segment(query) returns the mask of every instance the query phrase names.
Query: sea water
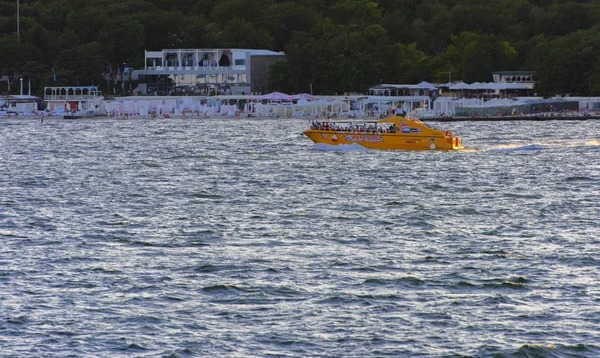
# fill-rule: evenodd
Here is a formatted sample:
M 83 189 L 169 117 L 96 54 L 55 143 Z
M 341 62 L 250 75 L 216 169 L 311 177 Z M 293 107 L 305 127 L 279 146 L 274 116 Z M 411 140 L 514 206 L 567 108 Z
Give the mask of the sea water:
M 72 121 L 50 118 L 43 122 L 9 118 L 0 122 L 0 356 L 15 357 L 373 357 L 600 357 L 600 121 L 587 121 L 430 123 L 459 135 L 466 148 L 461 152 L 337 150 L 316 145 L 301 133 L 309 124 L 303 120 L 176 119 L 154 120 L 85 119 Z

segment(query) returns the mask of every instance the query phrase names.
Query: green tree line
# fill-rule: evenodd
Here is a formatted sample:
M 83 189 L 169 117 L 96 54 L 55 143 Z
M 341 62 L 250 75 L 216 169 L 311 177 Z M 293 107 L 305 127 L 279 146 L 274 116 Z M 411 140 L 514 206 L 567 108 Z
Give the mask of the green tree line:
M 600 95 L 600 1 L 592 0 L 382 0 L 376 1 L 360 0 L 81 0 L 0 0 L 0 75 L 19 76 L 31 80 L 33 91 L 40 96 L 44 86 L 99 85 L 104 92 L 111 86 L 110 78 L 126 67 L 143 68 L 144 51 L 171 48 L 255 48 L 286 52 L 287 60 L 272 66 L 269 72 L 269 89 L 295 93 L 308 91 L 311 84 L 315 93 L 364 92 L 371 86 L 382 83 L 446 82 L 459 79 L 469 82 L 490 82 L 494 71 L 515 70 L 536 70 L 536 92 L 540 95 Z M 8 83 L 0 81 L 0 93 L 8 93 Z

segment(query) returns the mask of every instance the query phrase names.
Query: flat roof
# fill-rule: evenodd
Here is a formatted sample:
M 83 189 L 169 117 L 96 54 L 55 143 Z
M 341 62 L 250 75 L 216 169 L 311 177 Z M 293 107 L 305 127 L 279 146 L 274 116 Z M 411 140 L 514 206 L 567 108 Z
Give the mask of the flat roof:
M 11 102 L 30 102 L 37 101 L 41 100 L 41 98 L 36 96 L 28 95 L 9 95 L 5 97 L 5 100 L 7 100 Z
M 283 52 L 278 52 L 270 50 L 262 49 L 249 49 L 227 48 L 222 48 L 216 49 L 212 48 L 210 49 L 190 48 L 182 49 L 164 49 L 156 51 L 150 50 L 145 50 L 146 57 L 157 57 L 162 56 L 163 53 L 168 52 L 172 53 L 183 52 L 216 52 L 221 51 L 244 52 L 250 52 L 252 55 L 283 56 L 286 54 Z
M 431 88 L 430 87 L 418 84 L 379 84 L 381 85 L 374 86 L 369 88 L 369 90 L 379 90 L 400 89 L 406 89 L 425 90 L 435 90 Z
M 514 75 L 531 74 L 535 74 L 535 71 L 500 71 L 496 72 L 492 72 L 492 74 L 501 74 Z

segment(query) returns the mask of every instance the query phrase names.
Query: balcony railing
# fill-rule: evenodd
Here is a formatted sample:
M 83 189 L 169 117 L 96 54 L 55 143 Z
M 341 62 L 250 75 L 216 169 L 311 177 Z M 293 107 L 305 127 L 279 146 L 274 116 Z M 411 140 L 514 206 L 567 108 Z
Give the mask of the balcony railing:
M 100 100 L 104 98 L 103 96 L 99 95 L 45 95 L 43 100 L 50 101 L 87 101 L 96 99 Z
M 237 65 L 235 66 L 149 66 L 144 70 L 159 71 L 172 71 L 176 70 L 187 71 L 194 71 L 213 72 L 236 71 L 245 71 L 248 67 L 244 65 Z

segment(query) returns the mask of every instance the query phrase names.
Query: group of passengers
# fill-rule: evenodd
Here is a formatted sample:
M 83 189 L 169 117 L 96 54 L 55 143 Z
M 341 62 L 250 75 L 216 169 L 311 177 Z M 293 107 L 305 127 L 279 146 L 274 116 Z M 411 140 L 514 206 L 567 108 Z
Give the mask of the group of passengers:
M 316 130 L 333 131 L 341 131 L 354 134 L 371 134 L 392 133 L 396 133 L 398 130 L 398 128 L 393 122 L 391 126 L 383 127 L 379 126 L 375 123 L 363 124 L 343 123 L 344 125 L 339 126 L 334 122 L 323 122 L 313 121 L 311 124 L 310 129 Z

